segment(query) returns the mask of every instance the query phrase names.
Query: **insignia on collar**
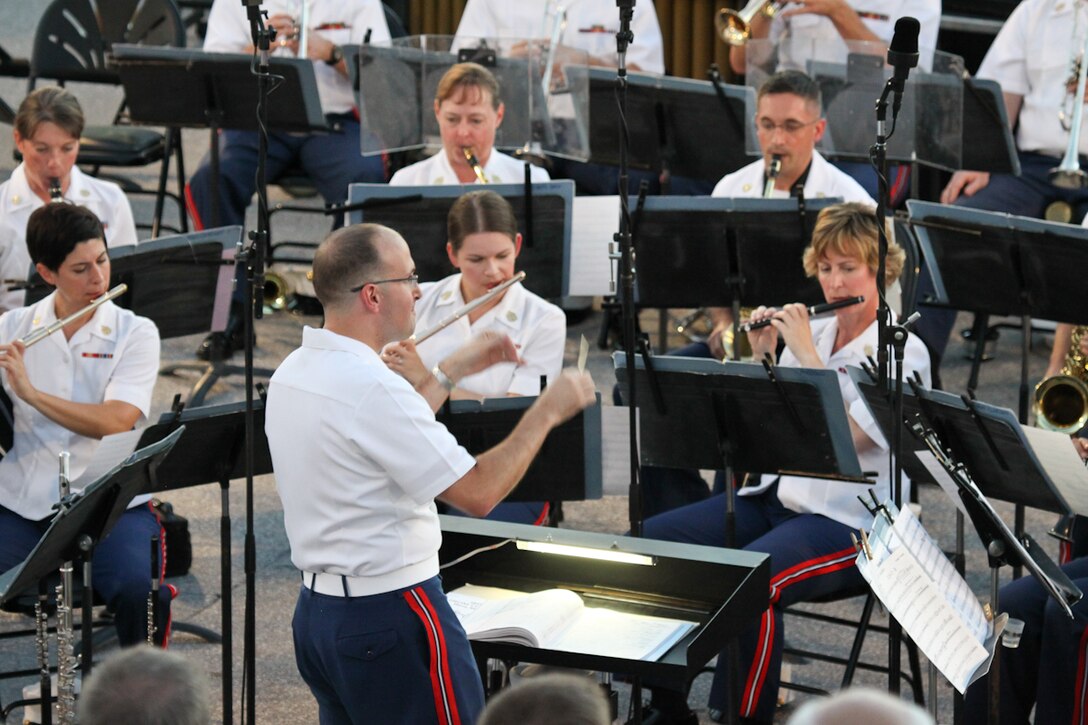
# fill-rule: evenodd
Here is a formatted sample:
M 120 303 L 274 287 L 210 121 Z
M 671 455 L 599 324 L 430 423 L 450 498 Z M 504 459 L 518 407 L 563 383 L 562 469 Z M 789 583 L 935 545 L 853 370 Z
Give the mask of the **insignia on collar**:
M 445 184 L 444 176 L 439 176 L 434 179 L 433 184 L 436 185 L 440 185 Z
M 823 192 L 817 192 L 816 196 L 818 197 L 816 198 L 823 198 L 825 197 L 825 193 Z
M 41 324 L 41 320 L 39 317 L 35 317 L 32 321 L 32 326 L 38 326 Z
M 452 296 L 452 291 L 450 290 L 446 290 L 441 296 L 441 301 L 445 301 L 449 300 Z
M 749 183 L 745 183 L 742 187 L 742 191 L 744 192 L 748 192 L 752 189 L 752 185 Z
M 86 197 L 90 196 L 90 191 L 87 189 L 81 189 L 80 191 L 80 195 L 84 197 Z
M 507 310 L 506 317 L 509 322 L 515 322 L 518 318 L 517 314 L 512 310 Z
M 864 345 L 863 351 L 866 357 L 872 357 L 874 353 L 874 348 L 870 345 Z
M 21 196 L 17 194 L 12 196 L 12 200 L 14 204 L 19 204 L 21 201 Z
M 101 330 L 102 334 L 106 335 L 110 335 L 112 332 L 112 328 L 106 325 L 102 325 Z

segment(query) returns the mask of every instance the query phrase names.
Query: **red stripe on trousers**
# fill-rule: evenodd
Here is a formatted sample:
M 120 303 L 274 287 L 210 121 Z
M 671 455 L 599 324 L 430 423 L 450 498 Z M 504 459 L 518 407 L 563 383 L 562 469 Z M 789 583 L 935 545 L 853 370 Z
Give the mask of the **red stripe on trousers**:
M 201 218 L 192 195 L 191 186 L 188 182 L 184 187 L 185 205 L 187 210 L 192 218 L 194 231 L 203 231 L 205 226 Z
M 440 725 L 461 725 L 455 697 L 451 682 L 444 635 L 437 615 L 424 590 L 418 587 L 403 594 L 406 601 L 419 618 L 426 632 L 430 654 L 430 669 L 432 690 L 435 700 L 436 714 Z
M 759 644 L 750 668 L 741 701 L 741 717 L 749 717 L 754 714 L 766 677 L 774 631 L 773 605 L 779 601 L 782 591 L 786 586 L 803 581 L 814 576 L 830 574 L 853 565 L 856 553 L 851 547 L 837 552 L 802 562 L 781 572 L 771 580 L 769 601 L 771 606 L 764 612 L 762 617 Z
M 1074 699 L 1073 723 L 1084 723 L 1085 712 L 1088 708 L 1088 682 L 1086 682 L 1086 650 L 1088 650 L 1088 628 L 1081 633 L 1078 651 L 1078 663 L 1075 684 L 1077 688 Z

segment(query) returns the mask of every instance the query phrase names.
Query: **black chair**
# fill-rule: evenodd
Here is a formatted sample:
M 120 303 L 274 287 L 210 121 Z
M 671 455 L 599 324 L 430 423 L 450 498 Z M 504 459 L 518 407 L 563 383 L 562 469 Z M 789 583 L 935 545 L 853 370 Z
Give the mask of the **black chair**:
M 33 90 L 39 79 L 53 79 L 62 85 L 66 82 L 84 82 L 120 86 L 119 76 L 109 65 L 109 51 L 114 42 L 181 47 L 185 46 L 185 28 L 174 0 L 116 0 L 94 3 L 90 0 L 54 0 L 44 12 L 36 29 L 30 65 L 28 90 Z M 135 168 L 161 163 L 158 183 L 155 189 L 146 189 L 123 177 L 106 177 L 120 184 L 127 193 L 155 194 L 155 208 L 150 230 L 154 238 L 164 227 L 162 221 L 164 200 L 168 195 L 177 204 L 180 228 L 168 227 L 172 231 L 187 232 L 188 224 L 183 202 L 185 179 L 180 130 L 170 127 L 163 133 L 150 129 L 125 125 L 125 101 L 121 102 L 112 126 L 85 126 L 76 163 L 91 168 L 90 174 L 97 176 L 103 167 Z M 177 194 L 166 191 L 171 154 L 177 159 Z

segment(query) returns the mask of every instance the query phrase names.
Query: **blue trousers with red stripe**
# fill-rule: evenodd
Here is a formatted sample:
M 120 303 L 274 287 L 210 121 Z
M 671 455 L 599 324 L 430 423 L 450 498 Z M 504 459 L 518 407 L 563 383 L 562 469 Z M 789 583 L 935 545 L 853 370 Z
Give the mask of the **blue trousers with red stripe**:
M 336 725 L 354 723 L 400 723 L 452 725 L 472 725 L 483 708 L 483 687 L 468 639 L 448 603 L 437 576 L 412 587 L 371 596 L 345 597 L 322 595 L 302 586 L 293 619 L 293 635 L 297 669 L 319 703 L 320 725 Z
M 95 547 L 92 566 L 93 588 L 114 614 L 119 643 L 124 646 L 146 642 L 148 597 L 150 592 L 151 556 L 149 543 L 153 536 L 159 536 L 164 548 L 165 540 L 158 520 L 147 505 L 129 508 L 117 521 L 106 537 Z M 0 505 L 0 573 L 22 563 L 45 533 L 51 520 L 33 521 L 24 518 Z M 160 587 L 156 640 L 160 643 L 168 636 L 170 609 L 173 592 L 172 587 Z
M 1088 652 L 1088 599 L 1073 606 L 1074 619 L 1070 619 L 1031 576 L 1025 576 L 1002 587 L 999 593 L 999 609 L 1024 622 L 1024 629 L 1017 649 L 999 648 L 1000 690 L 999 722 L 1003 725 L 1028 723 L 1033 705 L 1036 723 L 1088 724 L 1088 669 L 1086 659 Z M 965 723 L 987 723 L 987 701 L 989 689 L 989 675 L 971 685 L 966 694 Z M 1088 558 L 1081 558 L 1064 565 L 1062 569 L 1081 590 L 1088 592 Z
M 784 507 L 778 499 L 777 484 L 761 494 L 736 497 L 736 547 L 770 554 L 771 578 L 768 607 L 759 620 L 741 634 L 738 641 L 740 669 L 735 678 L 731 676 L 726 654 L 720 654 L 709 698 L 709 708 L 725 711 L 729 698 L 729 686 L 739 686 L 740 716 L 770 723 L 773 719 L 779 686 L 783 639 L 782 608 L 800 602 L 831 595 L 863 585 L 863 580 L 854 563 L 856 553 L 851 541 L 849 527 L 820 515 L 798 513 Z M 724 493 L 648 519 L 644 523 L 644 536 L 650 538 L 723 547 L 726 542 L 724 526 L 726 505 Z

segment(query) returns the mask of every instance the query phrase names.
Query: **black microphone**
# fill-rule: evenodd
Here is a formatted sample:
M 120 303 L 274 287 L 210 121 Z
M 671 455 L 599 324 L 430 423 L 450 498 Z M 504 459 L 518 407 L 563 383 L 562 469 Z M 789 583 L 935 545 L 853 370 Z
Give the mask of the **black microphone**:
M 918 39 L 920 28 L 920 22 L 914 17 L 907 16 L 899 18 L 896 22 L 893 36 L 887 52 L 887 63 L 893 67 L 893 75 L 891 81 L 892 90 L 898 95 L 903 92 L 906 80 L 910 73 L 910 69 L 917 66 L 919 60 Z

